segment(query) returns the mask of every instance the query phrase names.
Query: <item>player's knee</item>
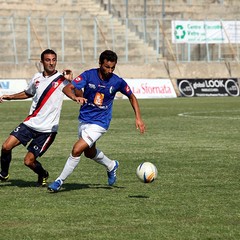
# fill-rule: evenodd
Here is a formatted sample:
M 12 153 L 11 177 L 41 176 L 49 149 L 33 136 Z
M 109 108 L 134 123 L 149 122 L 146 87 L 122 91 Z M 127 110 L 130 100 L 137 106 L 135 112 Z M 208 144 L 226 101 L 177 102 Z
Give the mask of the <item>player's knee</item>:
M 78 150 L 75 148 L 73 148 L 72 151 L 72 153 L 71 153 L 73 157 L 79 157 L 80 156 L 82 152 Z
M 32 166 L 33 162 L 34 164 L 34 159 L 27 157 L 26 158 L 25 156 L 24 161 L 25 166 L 29 166 L 27 167 Z
M 2 149 L 3 152 L 8 152 L 12 150 L 12 146 L 8 145 L 10 144 L 4 143 L 3 142 Z

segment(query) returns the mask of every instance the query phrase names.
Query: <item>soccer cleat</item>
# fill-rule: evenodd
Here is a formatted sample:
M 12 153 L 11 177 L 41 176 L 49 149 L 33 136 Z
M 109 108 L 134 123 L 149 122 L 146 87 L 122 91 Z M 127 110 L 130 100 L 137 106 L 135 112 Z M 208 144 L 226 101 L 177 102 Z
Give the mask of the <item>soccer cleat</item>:
M 115 182 L 117 178 L 116 175 L 117 168 L 118 170 L 119 162 L 117 161 L 115 161 L 115 165 L 113 169 L 111 171 L 107 171 L 108 179 L 108 183 L 111 187 Z
M 63 183 L 63 181 L 59 179 L 55 181 L 48 186 L 48 190 L 51 192 L 58 192 L 60 189 Z
M 9 178 L 9 174 L 5 176 L 2 175 L 2 173 L 0 173 L 0 181 L 4 181 L 3 182 L 8 180 Z
M 46 170 L 45 173 L 45 175 L 43 176 L 38 175 L 37 187 L 46 187 L 47 185 L 47 180 L 49 176 L 49 174 Z

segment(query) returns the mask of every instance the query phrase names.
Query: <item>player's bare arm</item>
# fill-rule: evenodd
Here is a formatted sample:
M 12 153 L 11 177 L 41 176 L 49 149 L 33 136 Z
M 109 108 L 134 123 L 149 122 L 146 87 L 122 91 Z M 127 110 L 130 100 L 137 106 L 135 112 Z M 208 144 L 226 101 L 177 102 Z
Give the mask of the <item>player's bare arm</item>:
M 74 101 L 76 101 L 78 103 L 83 104 L 87 102 L 87 99 L 84 98 L 79 96 L 76 96 L 75 91 L 75 86 L 74 88 L 73 84 L 70 83 L 66 85 L 63 89 L 63 93 L 67 96 Z
M 137 129 L 139 129 L 140 133 L 144 133 L 146 129 L 146 127 L 141 117 L 140 109 L 137 98 L 136 98 L 134 94 L 131 94 L 129 98 L 129 100 L 134 110 L 135 114 L 135 124 Z
M 14 94 L 8 95 L 4 95 L 0 96 L 0 103 L 2 103 L 4 99 L 5 100 L 17 100 L 26 99 L 31 97 L 33 96 L 28 94 L 24 91 Z

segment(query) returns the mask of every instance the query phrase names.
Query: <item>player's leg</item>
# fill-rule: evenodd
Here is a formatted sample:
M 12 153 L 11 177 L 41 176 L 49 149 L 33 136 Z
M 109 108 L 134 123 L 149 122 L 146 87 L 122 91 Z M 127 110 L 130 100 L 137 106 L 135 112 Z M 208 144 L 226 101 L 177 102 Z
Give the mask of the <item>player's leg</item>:
M 61 173 L 57 179 L 52 183 L 48 186 L 48 190 L 52 192 L 56 192 L 59 191 L 63 183 L 67 178 L 74 170 L 77 166 L 80 161 L 80 157 L 83 152 L 97 140 L 92 138 L 86 131 L 90 124 L 85 124 L 79 123 L 78 130 L 79 139 L 74 145 L 72 149 L 72 151 L 66 162 L 64 167 Z M 98 138 L 102 135 L 100 134 L 99 134 Z
M 116 172 L 118 168 L 119 164 L 118 161 L 109 159 L 102 151 L 96 148 L 95 149 L 95 144 L 90 148 L 86 149 L 84 152 L 85 156 L 106 167 L 107 171 L 108 181 L 108 183 L 111 187 L 116 181 Z
M 12 149 L 22 143 L 14 136 L 10 135 L 5 141 L 2 146 L 1 153 L 1 165 L 0 180 L 3 181 L 4 181 L 8 180 L 9 176 L 9 169 L 12 158 Z
M 81 137 L 74 145 L 71 153 L 67 160 L 67 161 L 63 170 L 59 177 L 62 181 L 65 181 L 68 176 L 72 173 L 77 166 L 80 161 L 80 157 L 83 151 L 87 148 L 88 148 L 88 145 Z
M 1 175 L 2 175 L 1 180 L 5 180 L 2 177 L 5 176 L 5 178 L 8 178 L 8 173 L 10 165 L 11 159 L 12 149 L 17 146 L 21 144 L 25 146 L 26 146 L 29 141 L 33 138 L 33 131 L 28 127 L 24 124 L 22 123 L 14 129 L 10 134 L 10 135 L 7 139 L 3 144 L 2 146 L 1 157 L 1 164 L 2 170 Z
M 101 150 L 96 148 L 96 142 L 106 131 L 105 129 L 97 125 L 93 124 L 88 124 L 87 128 L 83 131 L 82 132 L 82 136 L 85 141 L 89 143 L 89 147 L 84 150 L 84 152 L 85 156 L 106 167 L 107 171 L 108 179 L 108 183 L 109 185 L 113 185 L 115 183 L 116 179 L 116 172 L 118 168 L 119 164 L 118 161 L 109 159 Z
M 81 137 L 74 145 L 71 153 L 68 158 L 62 171 L 58 178 L 52 183 L 48 186 L 48 190 L 52 192 L 56 192 L 59 191 L 63 183 L 67 178 L 67 177 L 71 175 L 71 174 L 77 166 L 80 161 L 80 157 L 84 149 L 88 148 L 88 145 Z
M 57 133 L 42 133 L 36 132 L 34 135 L 33 139 L 29 145 L 27 149 L 28 149 L 28 153 L 26 155 L 24 159 L 24 164 L 32 170 L 38 175 L 37 185 L 35 186 L 40 186 L 44 187 L 47 186 L 47 182 L 46 182 L 49 176 L 49 175 L 48 171 L 43 168 L 42 164 L 38 161 L 37 162 L 37 158 L 42 156 L 48 149 L 54 141 Z
M 24 164 L 32 170 L 37 174 L 38 174 L 38 178 L 36 186 L 39 187 L 45 187 L 47 184 L 47 180 L 49 176 L 49 174 L 42 166 L 40 162 L 36 160 L 36 158 L 32 152 L 28 152 L 25 157 L 24 160 Z
M 108 158 L 101 150 L 96 148 L 96 143 L 94 143 L 94 144 L 91 148 L 87 148 L 84 152 L 85 157 L 89 158 L 102 165 L 105 166 L 108 171 L 110 171 L 114 168 L 115 164 L 115 161 Z

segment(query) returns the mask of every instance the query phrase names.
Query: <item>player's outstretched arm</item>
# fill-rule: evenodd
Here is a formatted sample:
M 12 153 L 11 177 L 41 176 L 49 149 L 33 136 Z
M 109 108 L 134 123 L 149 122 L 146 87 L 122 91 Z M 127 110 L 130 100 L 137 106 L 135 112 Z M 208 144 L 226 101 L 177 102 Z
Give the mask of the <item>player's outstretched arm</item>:
M 131 94 L 129 98 L 129 100 L 134 110 L 135 114 L 135 124 L 137 129 L 139 129 L 140 133 L 144 133 L 146 129 L 145 125 L 141 117 L 140 107 L 139 106 L 138 101 L 134 94 Z
M 75 86 L 74 88 L 73 84 L 70 83 L 66 85 L 63 89 L 63 93 L 67 96 L 74 101 L 76 101 L 78 103 L 83 104 L 87 102 L 87 99 L 83 98 L 84 97 L 76 96 L 75 93 Z
M 0 96 L 0 103 L 2 103 L 4 99 L 5 100 L 17 100 L 26 99 L 32 97 L 32 96 L 28 94 L 24 91 L 14 94 L 8 95 L 4 95 Z

